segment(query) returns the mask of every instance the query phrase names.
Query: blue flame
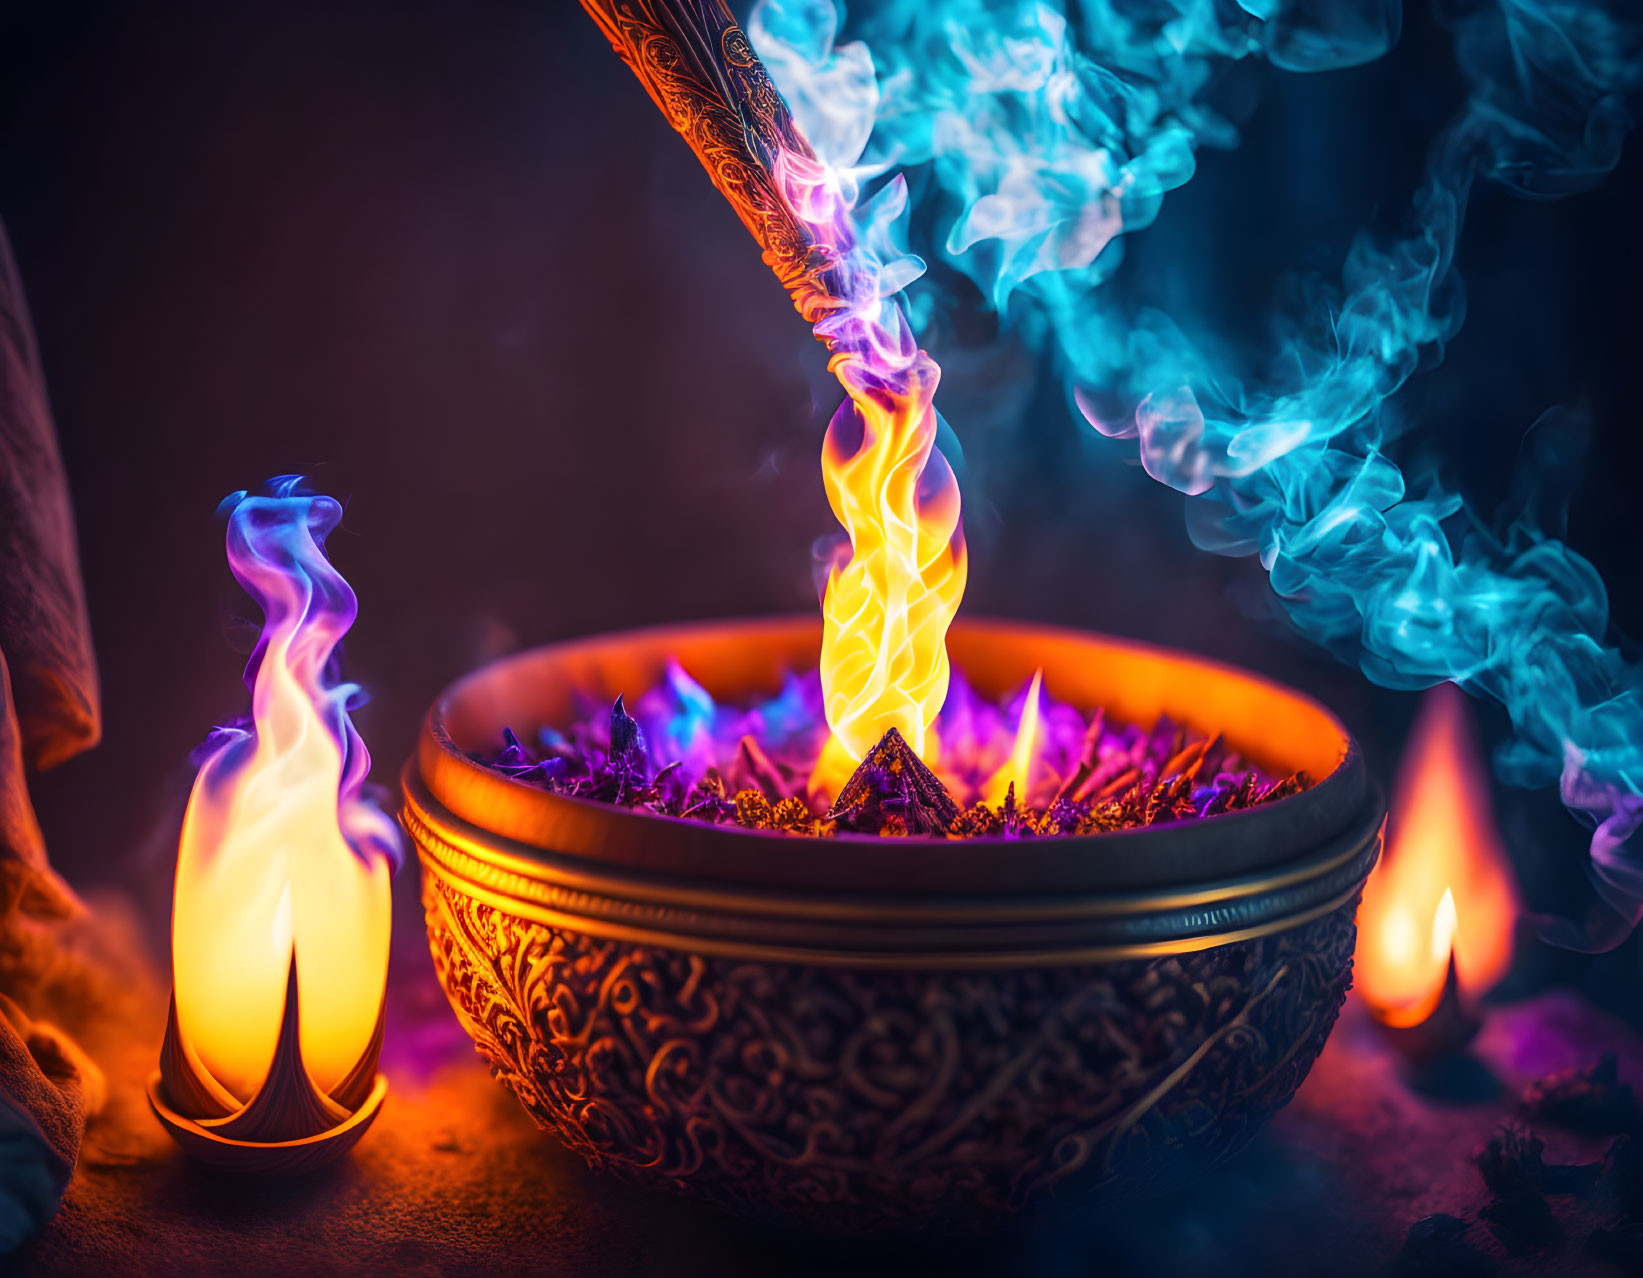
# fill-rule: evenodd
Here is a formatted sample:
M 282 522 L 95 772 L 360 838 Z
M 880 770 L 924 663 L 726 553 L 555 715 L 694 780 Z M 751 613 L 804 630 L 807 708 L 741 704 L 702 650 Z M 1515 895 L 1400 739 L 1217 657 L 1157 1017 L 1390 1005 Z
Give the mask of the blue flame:
M 1614 168 L 1631 121 L 1627 100 L 1643 86 L 1643 6 L 1628 0 L 1441 0 L 1433 8 L 1450 35 L 1468 96 L 1431 144 L 1426 171 L 1397 235 L 1360 234 L 1335 281 L 1299 280 L 1291 307 L 1273 318 L 1269 352 L 1255 372 L 1161 313 L 1126 307 L 1103 286 L 1121 265 L 1124 237 L 1152 223 L 1166 196 L 1192 178 L 1199 148 L 1234 145 L 1237 130 L 1204 102 L 1206 86 L 1234 62 L 1259 59 L 1288 72 L 1320 72 L 1377 59 L 1398 40 L 1401 0 L 1239 0 L 1084 0 L 1073 13 L 1041 0 L 889 0 L 858 16 L 842 44 L 843 10 L 830 0 L 759 0 L 748 30 L 820 157 L 863 181 L 899 168 L 921 212 L 934 218 L 942 254 L 1026 340 L 1054 343 L 1075 405 L 1104 436 L 1133 439 L 1151 476 L 1191 496 L 1188 525 L 1197 544 L 1224 554 L 1258 554 L 1296 627 L 1385 686 L 1414 689 L 1449 679 L 1505 705 L 1515 733 L 1496 761 L 1510 782 L 1542 785 L 1560 777 L 1563 800 L 1598 827 L 1590 845 L 1595 887 L 1626 927 L 1643 915 L 1643 852 L 1626 846 L 1643 819 L 1643 674 L 1610 644 L 1607 594 L 1592 565 L 1564 544 L 1553 503 L 1527 500 L 1503 533 L 1490 532 L 1455 493 L 1432 481 L 1416 489 L 1386 453 L 1391 398 L 1417 370 L 1433 365 L 1464 320 L 1464 291 L 1452 263 L 1472 187 L 1481 179 L 1523 196 L 1551 198 L 1586 189 Z M 929 279 L 911 288 L 905 304 L 922 333 L 941 303 Z M 1553 933 L 1563 943 L 1613 944 L 1623 925 Z M 1530 433 L 1532 447 L 1555 453 L 1564 434 L 1552 419 Z

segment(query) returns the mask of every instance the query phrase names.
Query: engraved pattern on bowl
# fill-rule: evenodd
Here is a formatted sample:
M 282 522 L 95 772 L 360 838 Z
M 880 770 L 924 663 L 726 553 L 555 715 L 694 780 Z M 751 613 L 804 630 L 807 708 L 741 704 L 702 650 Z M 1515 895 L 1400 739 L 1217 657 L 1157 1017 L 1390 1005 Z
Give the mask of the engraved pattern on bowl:
M 575 852 L 505 837 L 454 814 L 425 781 L 435 714 L 420 759 L 406 765 L 404 822 L 420 852 L 428 933 L 438 976 L 465 1031 L 535 1120 L 598 1168 L 642 1185 L 684 1192 L 740 1212 L 842 1230 L 959 1223 L 979 1229 L 1051 1197 L 1082 1199 L 1172 1188 L 1226 1161 L 1297 1090 L 1323 1046 L 1349 986 L 1358 894 L 1379 850 L 1381 806 L 1371 787 L 1334 784 L 1332 822 L 1297 824 L 1279 802 L 1260 820 L 1226 824 L 1228 840 L 1272 839 L 1277 852 L 1228 850 L 1244 873 L 1116 891 L 1088 885 L 1063 891 L 979 891 L 852 891 L 835 883 L 733 882 L 711 876 L 713 847 L 676 845 L 668 836 L 685 824 L 651 818 L 661 842 L 641 850 L 598 843 L 600 813 L 572 811 Z M 829 854 L 831 844 L 735 831 L 771 858 Z M 1091 844 L 1077 855 L 1159 852 L 1167 865 L 1168 837 Z M 645 648 L 667 648 L 678 635 L 596 640 L 571 655 Z M 557 671 L 556 649 L 528 659 Z M 1005 644 L 1031 645 L 1030 627 Z

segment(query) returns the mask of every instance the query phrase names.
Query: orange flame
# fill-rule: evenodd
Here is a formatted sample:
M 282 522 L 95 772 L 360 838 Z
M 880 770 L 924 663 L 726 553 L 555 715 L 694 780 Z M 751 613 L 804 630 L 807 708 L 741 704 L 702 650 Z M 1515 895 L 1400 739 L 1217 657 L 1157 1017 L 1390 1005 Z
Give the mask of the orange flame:
M 1041 667 L 1034 674 L 1023 705 L 1011 754 L 989 779 L 983 788 L 982 801 L 993 808 L 1002 808 L 1013 784 L 1017 804 L 1025 804 L 1028 800 L 1033 765 L 1038 749 L 1043 672 Z
M 1463 693 L 1452 684 L 1441 684 L 1424 696 L 1398 775 L 1386 854 L 1366 885 L 1358 917 L 1355 983 L 1375 1015 L 1390 1026 L 1411 1026 L 1428 1018 L 1441 1000 L 1452 953 L 1461 994 L 1476 998 L 1497 982 L 1509 967 L 1518 904 L 1509 864 L 1494 823 Z
M 848 538 L 849 550 L 831 564 L 823 599 L 824 631 L 820 665 L 825 714 L 832 733 L 809 784 L 813 793 L 835 792 L 854 766 L 893 727 L 916 753 L 933 763 L 927 731 L 944 702 L 950 678 L 945 636 L 963 594 L 967 569 L 958 486 L 951 467 L 936 446 L 939 418 L 933 404 L 940 368 L 917 344 L 894 296 L 904 284 L 855 233 L 850 195 L 838 173 L 809 155 L 782 148 L 772 164 L 784 196 L 812 244 L 812 256 L 828 263 L 825 287 L 807 275 L 795 285 L 795 303 L 831 352 L 829 366 L 848 396 L 829 424 L 823 447 L 823 478 L 829 502 Z M 880 194 L 902 208 L 906 189 L 897 181 Z
M 182 1040 L 213 1078 L 244 1103 L 268 1075 L 279 1034 L 293 952 L 297 961 L 302 1059 L 316 1087 L 330 1091 L 367 1052 L 384 998 L 390 925 L 388 856 L 358 846 L 371 820 L 387 820 L 356 795 L 358 760 L 345 757 L 344 740 L 357 744 L 345 722 L 349 686 L 326 687 L 325 669 L 337 641 L 353 619 L 353 594 L 324 558 L 319 541 L 341 512 L 327 497 L 243 498 L 229 523 L 229 554 L 237 575 L 258 598 L 266 615 L 252 695 L 253 731 L 227 730 L 214 739 L 194 784 L 182 828 L 175 888 L 172 945 L 177 1024 Z M 290 535 L 270 550 L 271 530 Z
M 835 355 L 831 365 L 851 396 L 829 428 L 823 450 L 824 485 L 834 513 L 849 534 L 852 551 L 847 563 L 833 566 L 826 585 L 821 673 L 827 719 L 835 737 L 853 760 L 865 755 L 889 728 L 896 727 L 915 753 L 926 754 L 926 732 L 945 699 L 950 675 L 944 637 L 963 594 L 967 560 L 959 527 L 959 494 L 951 469 L 935 447 L 937 416 L 931 402 L 939 373 L 933 361 L 920 352 L 907 369 L 890 376 L 876 375 L 855 355 Z

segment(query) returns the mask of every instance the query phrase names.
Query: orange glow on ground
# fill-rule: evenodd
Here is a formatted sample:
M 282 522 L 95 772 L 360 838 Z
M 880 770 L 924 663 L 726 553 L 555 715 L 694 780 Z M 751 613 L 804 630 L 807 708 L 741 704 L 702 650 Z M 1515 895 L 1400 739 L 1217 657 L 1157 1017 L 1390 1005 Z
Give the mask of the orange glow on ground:
M 1494 823 L 1464 694 L 1452 684 L 1440 684 L 1425 695 L 1402 762 L 1393 800 L 1385 855 L 1367 883 L 1358 916 L 1355 984 L 1380 1021 L 1405 1028 L 1428 1018 L 1441 1000 L 1452 950 L 1461 993 L 1475 999 L 1499 981 L 1510 965 L 1518 903 L 1509 863 Z

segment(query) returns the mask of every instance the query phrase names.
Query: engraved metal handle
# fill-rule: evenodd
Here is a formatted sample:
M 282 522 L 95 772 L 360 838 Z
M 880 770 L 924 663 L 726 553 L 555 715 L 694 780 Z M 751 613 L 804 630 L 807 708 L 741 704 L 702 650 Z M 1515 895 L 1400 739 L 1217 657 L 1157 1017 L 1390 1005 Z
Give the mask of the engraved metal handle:
M 771 169 L 778 149 L 810 156 L 814 154 L 796 128 L 781 97 L 746 36 L 720 0 L 580 0 L 676 131 L 687 141 L 712 180 L 763 249 L 763 259 L 793 297 L 800 314 L 812 323 L 839 303 L 839 290 L 830 283 L 833 255 L 817 246 L 785 199 Z

